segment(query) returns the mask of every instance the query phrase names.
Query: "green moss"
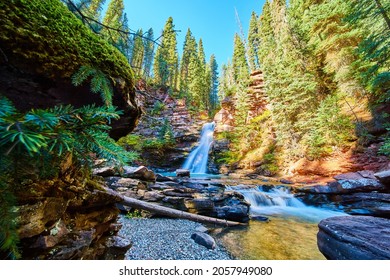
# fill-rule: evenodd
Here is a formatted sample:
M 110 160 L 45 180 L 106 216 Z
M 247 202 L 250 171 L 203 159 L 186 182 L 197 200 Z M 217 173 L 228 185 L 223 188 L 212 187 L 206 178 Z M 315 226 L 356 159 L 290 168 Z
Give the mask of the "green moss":
M 11 0 L 0 2 L 0 44 L 4 52 L 23 58 L 23 63 L 27 63 L 37 71 L 51 77 L 69 77 L 83 65 L 88 65 L 101 70 L 115 82 L 118 78 L 126 83 L 121 85 L 127 92 L 132 91 L 134 82 L 133 73 L 125 57 L 116 48 L 94 33 L 88 28 L 58 0 Z

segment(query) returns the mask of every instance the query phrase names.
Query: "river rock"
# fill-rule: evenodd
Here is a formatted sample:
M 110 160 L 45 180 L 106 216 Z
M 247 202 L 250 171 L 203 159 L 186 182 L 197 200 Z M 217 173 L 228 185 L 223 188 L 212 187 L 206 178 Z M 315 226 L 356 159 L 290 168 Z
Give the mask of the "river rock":
M 214 210 L 214 203 L 213 201 L 209 199 L 204 198 L 202 199 L 197 199 L 187 200 L 185 201 L 185 205 L 188 210 L 188 212 L 201 214 L 210 216 Z
M 145 194 L 143 196 L 143 200 L 150 202 L 154 202 L 161 201 L 165 196 L 156 191 L 148 191 L 150 192 L 145 192 Z
M 192 239 L 198 244 L 204 246 L 209 249 L 215 249 L 216 247 L 216 243 L 214 239 L 209 235 L 203 232 L 196 232 L 191 235 L 191 239 Z
M 366 192 L 377 191 L 381 192 L 386 190 L 385 186 L 377 180 L 365 178 L 358 179 L 339 179 L 341 180 L 331 182 L 326 185 L 318 185 L 314 186 L 297 188 L 296 190 L 300 192 L 318 194 L 344 194 L 362 192 Z
M 190 171 L 186 169 L 177 169 L 176 172 L 176 176 L 179 177 L 190 177 Z
M 249 208 L 247 205 L 239 204 L 240 205 L 228 206 L 217 207 L 215 208 L 217 215 L 218 219 L 223 219 L 240 222 L 245 223 L 249 221 Z
M 390 219 L 379 218 L 375 217 L 357 216 L 341 216 L 326 219 L 321 221 L 319 225 L 319 231 L 317 237 L 318 248 L 327 259 L 338 260 L 390 260 Z
M 133 188 L 146 190 L 147 188 L 147 186 L 139 180 L 127 178 L 117 177 L 109 177 L 105 179 L 109 187 L 114 190 L 120 190 L 131 189 Z
M 336 182 L 330 183 L 329 186 L 332 189 L 336 190 L 340 193 L 349 193 L 360 192 L 377 191 L 381 191 L 385 190 L 385 186 L 378 181 L 373 179 L 362 178 L 364 179 L 352 180 L 339 180 Z
M 371 193 L 359 193 L 344 195 L 340 195 L 335 198 L 338 204 L 343 206 L 345 212 L 352 214 L 358 214 L 374 216 L 388 218 L 390 218 L 390 193 L 379 193 L 373 192 Z
M 116 172 L 115 168 L 111 166 L 107 166 L 107 167 L 96 168 L 92 170 L 93 175 L 105 177 L 113 176 L 117 173 Z
M 119 236 L 110 236 L 105 243 L 106 251 L 104 255 L 104 260 L 123 260 L 123 257 L 126 253 L 131 247 L 132 246 L 132 242 L 127 239 L 124 238 Z
M 162 175 L 158 173 L 156 175 L 156 182 L 167 182 L 172 181 L 172 178 L 165 176 Z
M 374 175 L 380 182 L 384 184 L 388 187 L 390 187 L 390 170 L 384 170 L 386 171 L 379 172 L 374 174 Z
M 138 167 L 124 166 L 123 168 L 124 172 L 123 173 L 123 177 L 135 179 L 139 179 L 141 180 L 155 182 L 157 177 L 155 173 L 147 168 L 148 167 L 142 166 Z

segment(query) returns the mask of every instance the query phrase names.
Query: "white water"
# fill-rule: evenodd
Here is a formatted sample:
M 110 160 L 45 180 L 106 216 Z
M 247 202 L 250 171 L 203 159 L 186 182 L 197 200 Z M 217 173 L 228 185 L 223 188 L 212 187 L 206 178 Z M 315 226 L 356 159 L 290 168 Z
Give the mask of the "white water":
M 334 216 L 348 215 L 347 214 L 330 210 L 308 206 L 307 206 L 298 199 L 286 189 L 282 188 L 274 188 L 267 192 L 258 187 L 256 188 L 243 188 L 239 186 L 234 187 L 229 187 L 228 189 L 236 191 L 244 195 L 246 201 L 251 204 L 250 211 L 252 215 L 276 216 L 281 217 L 296 217 L 311 222 L 318 222 L 323 219 Z
M 191 173 L 204 174 L 207 172 L 207 167 L 209 152 L 213 140 L 213 136 L 215 125 L 214 121 L 211 123 L 207 123 L 203 126 L 202 130 L 201 135 L 199 146 L 190 153 L 183 166 L 183 169 L 188 169 Z

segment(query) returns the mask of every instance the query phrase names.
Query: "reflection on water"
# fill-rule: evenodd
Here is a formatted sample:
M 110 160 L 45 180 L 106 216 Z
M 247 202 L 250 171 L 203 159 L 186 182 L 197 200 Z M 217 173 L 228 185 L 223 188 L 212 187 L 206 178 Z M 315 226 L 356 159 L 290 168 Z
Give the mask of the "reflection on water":
M 280 187 L 271 187 L 266 190 L 261 187 L 251 187 L 239 185 L 227 188 L 230 190 L 240 192 L 251 205 L 250 212 L 252 216 L 264 216 L 270 218 L 270 222 L 261 222 L 252 220 L 247 227 L 239 229 L 230 229 L 221 233 L 219 237 L 231 254 L 238 259 L 265 260 L 320 260 L 325 259 L 318 249 L 317 242 L 318 222 L 323 219 L 334 216 L 345 215 L 345 213 L 312 207 L 307 206 L 289 192 L 288 188 Z
M 274 218 L 267 222 L 251 221 L 248 227 L 237 229 L 230 229 L 221 233 L 218 237 L 235 258 L 246 260 L 323 260 L 325 259 L 318 249 L 316 236 L 318 228 L 316 223 L 310 223 L 295 219 Z

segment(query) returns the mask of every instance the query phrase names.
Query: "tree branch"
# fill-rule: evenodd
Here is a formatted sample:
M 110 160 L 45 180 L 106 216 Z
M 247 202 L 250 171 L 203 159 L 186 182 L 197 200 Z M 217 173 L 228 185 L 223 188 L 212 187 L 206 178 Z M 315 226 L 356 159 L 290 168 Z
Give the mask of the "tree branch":
M 162 46 L 158 41 L 160 38 L 164 36 L 163 34 L 156 39 L 154 39 L 154 40 L 144 36 L 144 34 L 138 34 L 137 32 L 131 31 L 127 31 L 109 26 L 97 20 L 86 15 L 74 4 L 72 0 L 66 0 L 66 1 L 77 13 L 81 18 L 83 22 L 87 23 L 90 28 L 94 33 L 99 34 L 101 34 L 96 30 L 95 30 L 91 23 L 91 22 L 95 23 L 109 31 L 111 37 L 112 39 L 111 31 L 113 31 L 117 32 L 122 35 L 131 35 L 140 37 L 145 40 L 150 41 L 157 45 Z M 173 32 L 180 32 L 180 30 L 173 30 Z

